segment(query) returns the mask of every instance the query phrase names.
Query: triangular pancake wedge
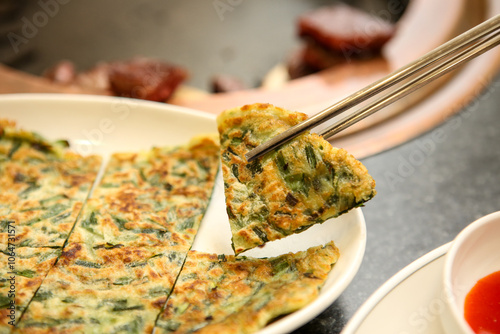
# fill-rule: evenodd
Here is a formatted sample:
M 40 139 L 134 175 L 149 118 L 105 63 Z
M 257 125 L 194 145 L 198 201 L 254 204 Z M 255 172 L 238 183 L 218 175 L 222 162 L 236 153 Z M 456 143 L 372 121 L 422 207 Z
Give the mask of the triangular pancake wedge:
M 274 319 L 293 312 L 309 304 L 319 296 L 320 290 L 339 257 L 339 251 L 332 241 L 322 246 L 316 246 L 300 252 L 284 254 L 276 257 L 266 258 L 254 258 L 241 256 L 209 254 L 197 251 L 190 251 L 172 293 L 169 298 L 163 311 L 158 318 L 155 329 L 155 334 L 179 333 L 216 334 L 245 334 L 257 332 Z
M 236 254 L 274 240 L 303 231 L 313 225 L 337 216 L 363 204 L 375 195 L 375 182 L 362 164 L 344 149 L 332 147 L 330 143 L 317 134 L 306 132 L 287 143 L 279 149 L 248 163 L 244 155 L 251 150 L 269 139 L 306 119 L 306 114 L 288 111 L 268 104 L 254 104 L 224 111 L 218 116 L 217 121 L 221 144 L 221 157 L 227 210 L 232 233 L 232 245 Z

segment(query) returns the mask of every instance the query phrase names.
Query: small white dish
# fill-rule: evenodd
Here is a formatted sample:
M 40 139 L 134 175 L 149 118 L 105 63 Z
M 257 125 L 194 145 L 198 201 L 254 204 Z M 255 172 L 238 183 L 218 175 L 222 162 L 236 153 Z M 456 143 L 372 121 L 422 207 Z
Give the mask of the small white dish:
M 443 285 L 445 297 L 445 306 L 442 313 L 441 320 L 444 330 L 450 334 L 474 334 L 474 332 L 468 324 L 464 316 L 464 305 L 466 296 L 476 283 L 482 278 L 492 273 L 500 270 L 500 211 L 488 215 L 481 218 L 472 223 L 459 233 L 446 256 L 443 274 Z
M 443 278 L 447 254 L 460 237 L 460 234 L 455 240 L 431 251 L 413 262 L 393 276 L 373 293 L 361 306 L 343 329 L 342 334 L 372 334 L 376 333 L 415 334 L 444 334 L 443 323 L 444 313 L 448 311 L 447 304 L 450 299 L 446 296 Z M 484 250 L 494 257 L 497 253 L 499 258 L 498 245 L 500 226 L 500 211 L 486 216 L 473 223 L 477 228 L 479 224 L 496 224 L 496 230 L 489 236 L 492 243 L 489 247 L 495 247 L 495 251 Z M 484 274 L 478 271 L 477 276 L 481 278 L 498 269 L 499 259 L 495 259 L 483 268 Z M 446 333 L 460 334 L 460 331 L 451 331 Z M 476 282 L 470 282 L 470 289 Z
M 375 291 L 361 306 L 343 329 L 342 334 L 444 334 L 440 321 L 444 300 L 441 281 L 445 256 L 450 247 L 451 243 L 447 243 L 422 256 L 398 272 Z

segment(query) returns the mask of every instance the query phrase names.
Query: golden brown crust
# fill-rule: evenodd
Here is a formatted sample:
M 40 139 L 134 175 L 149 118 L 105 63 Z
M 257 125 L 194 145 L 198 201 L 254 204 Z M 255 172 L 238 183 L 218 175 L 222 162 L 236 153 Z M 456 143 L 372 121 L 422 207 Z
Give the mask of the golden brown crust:
M 11 328 L 13 323 L 17 323 L 22 313 L 47 274 L 49 270 L 54 264 L 57 258 L 61 253 L 60 249 L 42 248 L 14 248 L 14 247 L 0 253 L 0 276 L 2 280 L 0 283 L 0 333 L 5 329 Z
M 117 153 L 112 156 L 99 185 L 95 188 L 82 213 L 56 266 L 50 272 L 40 288 L 18 326 L 19 330 L 32 333 L 119 332 L 151 332 L 155 321 L 171 290 L 191 245 L 209 201 L 218 167 L 219 144 L 214 136 L 195 137 L 188 145 L 165 148 L 154 148 L 148 151 L 133 153 Z
M 192 252 L 186 257 L 209 201 L 218 167 L 220 150 L 217 138 L 212 136 L 197 136 L 184 146 L 155 148 L 142 152 L 113 154 L 100 183 L 95 188 L 91 198 L 81 208 L 99 165 L 99 157 L 83 158 L 62 149 L 40 150 L 41 139 L 26 133 L 14 138 L 22 143 L 16 148 L 11 139 L 0 138 L 0 154 L 8 158 L 0 161 L 10 175 L 8 191 L 0 193 L 0 201 L 9 205 L 0 206 L 0 211 L 16 221 L 16 240 L 20 256 L 27 256 L 26 263 L 20 262 L 17 276 L 21 293 L 16 298 L 18 320 L 27 302 L 31 301 L 14 333 L 151 332 L 156 320 L 176 282 L 176 292 L 157 325 L 159 332 L 177 321 L 187 328 L 196 329 L 200 332 L 241 333 L 254 332 L 276 317 L 295 311 L 313 300 L 338 257 L 338 250 L 333 243 L 295 254 L 287 254 L 273 259 L 253 259 Z M 277 128 L 284 129 L 302 120 L 304 116 L 293 113 L 266 130 L 271 136 Z M 70 231 L 77 216 L 78 220 L 55 266 L 54 262 L 60 253 L 61 243 L 68 238 L 63 232 Z M 27 240 L 23 246 L 51 245 L 56 249 L 20 247 Z M 5 134 L 10 123 L 0 128 Z M 185 261 L 184 273 L 177 277 Z M 29 188 L 32 183 L 43 186 Z
M 115 331 L 130 332 L 151 332 L 156 316 L 161 309 L 172 286 L 183 259 L 171 257 L 157 249 L 149 249 L 142 247 L 91 248 L 84 244 L 72 243 L 65 248 L 56 266 L 52 269 L 33 299 L 17 328 L 21 331 L 33 333 L 86 332 L 110 333 Z
M 244 156 L 248 151 L 307 118 L 305 114 L 287 111 L 267 104 L 253 104 L 225 111 L 217 119 L 221 142 L 222 169 L 225 185 L 226 203 L 233 236 L 233 248 L 237 254 L 247 249 L 302 231 L 315 224 L 337 216 L 364 203 L 375 195 L 375 183 L 364 166 L 345 150 L 333 147 L 325 140 L 316 134 L 305 133 L 285 144 L 279 149 L 249 163 Z
M 83 202 L 86 198 L 97 175 L 101 162 L 101 158 L 97 156 L 81 156 L 56 143 L 49 142 L 35 133 L 16 128 L 15 123 L 0 119 L 0 214 L 2 221 L 6 222 L 10 221 L 15 223 L 16 231 L 14 244 L 18 247 L 62 247 L 72 228 Z M 4 228 L 0 232 L 0 249 L 5 249 L 9 236 Z
M 187 260 L 164 310 L 158 320 L 155 329 L 158 333 L 254 333 L 278 316 L 290 313 L 309 303 L 317 297 L 319 290 L 339 255 L 338 250 L 332 242 L 324 246 L 313 247 L 303 252 L 286 254 L 275 258 L 259 259 L 229 256 L 220 256 L 193 251 L 189 253 Z
M 97 156 L 88 156 L 84 157 L 70 151 L 65 142 L 50 142 L 36 133 L 17 128 L 15 122 L 0 119 L 0 252 L 1 276 L 14 282 L 15 289 L 11 289 L 11 284 L 0 283 L 0 299 L 13 301 L 15 305 L 12 311 L 6 304 L 0 307 L 1 322 L 0 331 L 10 331 L 12 324 L 18 321 L 22 313 L 61 252 L 62 247 L 75 223 L 83 203 L 89 192 L 100 167 L 101 158 Z
M 86 207 L 70 238 L 70 242 L 89 242 L 102 245 L 111 244 L 142 246 L 170 246 L 174 249 L 181 245 L 187 250 L 191 245 L 211 196 L 219 163 L 218 155 L 219 145 L 214 136 L 195 137 L 187 146 L 156 148 L 146 152 L 113 154 L 100 183 L 94 191 L 92 198 L 87 201 Z

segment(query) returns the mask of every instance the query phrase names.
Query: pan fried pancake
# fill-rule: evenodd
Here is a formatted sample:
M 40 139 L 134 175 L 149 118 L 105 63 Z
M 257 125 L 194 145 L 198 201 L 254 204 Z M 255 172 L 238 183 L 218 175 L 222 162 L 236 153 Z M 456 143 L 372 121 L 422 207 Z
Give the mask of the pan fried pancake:
M 62 248 L 65 241 L 68 237 L 82 206 L 82 202 L 62 199 L 46 206 L 38 201 L 22 202 L 19 206 L 14 205 L 10 214 L 6 215 L 4 222 L 12 221 L 16 221 L 16 229 L 15 244 L 19 247 L 42 247 L 46 246 Z M 6 249 L 9 237 L 5 229 L 0 232 L 0 242 L 2 249 Z M 22 209 L 23 204 L 32 203 L 27 209 Z
M 248 163 L 244 155 L 252 149 L 307 118 L 305 114 L 289 111 L 267 104 L 254 104 L 224 111 L 217 119 L 221 142 L 222 164 L 227 210 L 232 232 L 233 247 L 236 254 L 269 241 L 279 239 L 291 234 L 300 232 L 315 224 L 337 216 L 363 204 L 375 195 L 375 183 L 364 166 L 345 150 L 333 147 L 325 140 L 316 134 L 307 132 L 284 144 L 280 149 Z
M 17 247 L 62 247 L 74 224 L 83 202 L 87 196 L 95 179 L 101 163 L 101 158 L 97 156 L 88 156 L 84 157 L 68 150 L 62 142 L 50 142 L 35 133 L 22 130 L 15 127 L 15 123 L 0 119 L 0 215 L 3 221 L 14 221 L 16 228 L 15 243 Z M 6 250 L 8 236 L 4 228 L 0 232 L 0 249 Z
M 274 318 L 290 313 L 308 304 L 318 296 L 319 290 L 339 255 L 338 250 L 332 241 L 324 246 L 312 247 L 306 251 L 282 255 L 274 258 L 261 259 L 218 255 L 191 251 L 164 310 L 156 322 L 155 333 L 252 333 L 258 331 Z
M 61 252 L 61 249 L 41 248 L 30 248 L 25 247 L 21 248 L 13 249 L 9 251 L 0 252 L 0 333 L 9 333 L 12 328 L 10 322 L 16 323 L 19 319 L 21 314 L 24 310 Z M 14 313 L 11 312 L 11 300 L 15 305 Z M 14 283 L 14 288 L 11 287 Z
M 167 254 L 158 248 L 137 247 L 133 246 L 92 248 L 82 243 L 70 243 L 64 250 L 57 264 L 50 272 L 37 292 L 17 327 L 19 333 L 52 333 L 56 332 L 73 333 L 113 333 L 117 332 L 150 333 L 156 318 L 165 302 L 167 296 L 174 283 L 177 274 L 184 260 L 184 256 L 171 251 Z
M 0 252 L 0 269 L 1 273 L 0 284 L 1 314 L 0 332 L 11 332 L 11 321 L 17 322 L 26 307 L 61 252 L 62 247 L 75 223 L 83 202 L 88 195 L 101 163 L 101 158 L 96 156 L 84 157 L 70 151 L 64 141 L 52 142 L 35 133 L 18 128 L 14 122 L 0 119 Z M 10 306 L 4 303 L 13 299 L 15 303 L 15 319 L 6 316 L 11 314 Z M 13 281 L 16 289 L 10 289 Z
M 19 331 L 34 333 L 63 332 L 67 333 L 80 332 L 110 333 L 117 332 L 151 332 L 155 321 L 171 290 L 184 262 L 210 198 L 219 162 L 219 145 L 215 135 L 194 138 L 188 145 L 166 148 L 157 148 L 139 153 L 121 153 L 113 155 L 105 171 L 100 185 L 96 187 L 82 214 L 56 267 L 52 269 L 38 291 L 18 326 Z
M 139 246 L 162 246 L 167 243 L 184 244 L 187 251 L 190 247 L 209 202 L 219 164 L 219 145 L 215 136 L 195 137 L 188 145 L 168 148 L 154 148 L 149 151 L 137 153 L 121 153 L 113 155 L 107 167 L 100 185 L 94 191 L 92 198 L 87 202 L 85 210 L 70 239 L 71 242 L 84 242 L 92 244 L 115 244 Z
M 4 119 L 0 119 L 0 153 L 11 156 L 24 144 L 28 144 L 28 146 L 33 148 L 42 153 L 49 153 L 55 156 L 59 156 L 65 153 L 64 149 L 68 146 L 67 142 L 63 140 L 51 142 L 46 139 L 42 136 L 35 132 L 22 129 L 17 126 L 15 121 Z
M 195 137 L 188 145 L 165 148 L 159 148 L 137 153 L 117 153 L 112 156 L 101 181 L 81 211 L 82 206 L 99 166 L 100 158 L 87 159 L 68 153 L 64 146 L 49 146 L 38 135 L 26 133 L 16 134 L 8 131 L 0 132 L 0 171 L 10 171 L 0 176 L 10 183 L 0 198 L 0 212 L 15 220 L 18 256 L 26 258 L 26 262 L 17 262 L 16 276 L 21 292 L 16 298 L 17 320 L 24 313 L 15 329 L 14 333 L 78 333 L 151 332 L 159 315 L 156 329 L 160 332 L 192 330 L 202 332 L 239 333 L 254 332 L 276 317 L 295 311 L 315 299 L 339 254 L 333 242 L 304 252 L 263 259 L 207 254 L 189 251 L 211 196 L 219 161 L 220 148 L 216 138 L 208 136 Z M 2 246 L 9 248 L 7 235 L 0 235 Z M 6 287 L 0 284 L 0 302 Z M 66 244 L 59 259 L 60 248 L 66 239 Z M 0 325 L 0 332 L 12 328 Z M 69 221 L 59 228 L 58 221 Z M 19 171 L 30 178 L 16 176 Z M 54 248 L 35 248 L 47 244 Z M 8 310 L 0 308 L 1 315 Z

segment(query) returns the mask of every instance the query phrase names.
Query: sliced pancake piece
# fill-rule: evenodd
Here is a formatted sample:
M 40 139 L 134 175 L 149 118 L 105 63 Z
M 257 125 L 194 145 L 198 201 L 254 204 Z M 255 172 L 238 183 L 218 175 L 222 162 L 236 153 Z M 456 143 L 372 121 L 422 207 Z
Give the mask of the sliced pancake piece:
M 219 145 L 216 135 L 200 135 L 193 138 L 185 145 L 162 147 L 155 147 L 147 151 L 124 153 L 115 153 L 106 167 L 106 171 L 95 196 L 105 196 L 108 191 L 112 192 L 123 184 L 133 184 L 136 188 L 147 189 L 152 189 L 159 192 L 164 191 L 169 195 L 199 196 L 198 192 L 209 182 L 214 182 L 208 176 L 213 174 L 213 169 L 218 167 Z
M 68 242 L 78 242 L 101 247 L 133 246 L 140 247 L 161 247 L 168 244 L 177 245 L 182 245 L 187 253 L 190 248 L 206 209 L 208 202 L 204 204 L 194 200 L 177 207 L 173 200 L 170 207 L 163 212 L 156 212 L 132 211 L 128 212 L 114 211 L 106 205 L 95 199 L 89 199 L 81 216 Z M 135 189 L 134 194 L 140 193 Z
M 50 142 L 35 133 L 16 128 L 14 123 L 0 119 L 0 216 L 3 221 L 14 221 L 17 230 L 14 243 L 18 247 L 62 247 L 74 224 L 83 202 L 87 197 L 101 164 L 101 158 L 97 156 L 82 156 L 73 152 L 60 142 Z M 0 232 L 0 249 L 5 249 L 9 237 L 3 228 Z
M 195 137 L 188 145 L 165 148 L 158 148 L 138 153 L 121 153 L 113 155 L 106 169 L 100 185 L 96 188 L 70 238 L 70 242 L 85 242 L 95 245 L 116 244 L 136 246 L 152 246 L 167 243 L 185 244 L 185 251 L 189 250 L 209 202 L 213 188 L 219 163 L 219 144 L 215 135 Z
M 63 245 L 67 239 L 100 168 L 101 158 L 97 156 L 82 156 L 69 150 L 66 141 L 48 141 L 36 133 L 18 128 L 14 122 L 0 119 L 0 252 L 0 265 L 2 273 L 0 282 L 1 314 L 0 332 L 11 332 L 12 324 L 18 322 L 22 313 L 60 254 Z M 14 310 L 3 303 L 8 300 L 14 302 Z
M 128 246 L 92 248 L 85 244 L 71 242 L 64 250 L 56 266 L 51 269 L 17 326 L 16 333 L 52 333 L 56 332 L 73 333 L 112 333 L 119 332 L 142 333 L 151 333 L 156 318 L 166 300 L 168 294 L 172 288 L 184 259 L 182 252 L 176 253 L 169 247 L 168 255 L 157 247 L 153 248 Z
M 273 240 L 279 239 L 291 234 L 300 232 L 315 224 L 337 216 L 363 204 L 375 195 L 375 183 L 364 166 L 345 150 L 333 147 L 329 143 L 317 134 L 306 132 L 277 149 L 254 161 L 248 163 L 244 155 L 254 148 L 307 118 L 305 114 L 289 111 L 267 104 L 253 104 L 225 111 L 218 116 L 217 120 L 221 143 L 221 155 L 227 211 L 231 227 L 233 248 L 236 254 Z
M 107 206 L 97 199 L 92 198 L 88 200 L 82 214 L 73 231 L 68 242 L 74 242 L 85 243 L 92 246 L 113 247 L 122 247 L 128 245 L 139 246 L 161 246 L 165 243 L 174 238 L 165 226 L 151 219 L 150 217 L 155 217 L 152 212 L 148 215 L 142 215 L 141 212 L 135 212 L 138 218 L 129 220 L 124 218 L 119 214 L 108 210 Z M 187 240 L 182 240 L 183 243 L 188 244 Z
M 41 248 L 27 248 L 29 247 L 15 248 L 13 247 L 0 253 L 0 333 L 9 333 L 12 328 L 19 320 L 22 313 L 58 257 L 61 253 L 61 249 Z
M 164 310 L 156 323 L 155 333 L 253 333 L 264 327 L 268 323 L 277 317 L 296 311 L 309 303 L 317 297 L 320 289 L 339 256 L 339 252 L 332 241 L 324 246 L 313 247 L 305 251 L 287 254 L 272 258 L 262 259 L 208 254 L 190 250 L 188 257 Z
M 10 157 L 20 148 L 22 144 L 27 144 L 27 146 L 35 149 L 36 151 L 44 153 L 50 153 L 56 156 L 59 156 L 63 154 L 68 145 L 67 141 L 63 140 L 55 141 L 51 142 L 36 132 L 22 129 L 18 127 L 15 121 L 7 119 L 0 119 L 0 155 L 6 154 Z
M 219 144 L 216 136 L 195 137 L 189 144 L 168 148 L 158 148 L 138 153 L 120 153 L 112 156 L 99 186 L 95 188 L 82 213 L 56 266 L 51 271 L 33 299 L 18 327 L 19 332 L 41 333 L 64 332 L 91 332 L 102 333 L 125 332 L 151 332 L 155 321 L 180 271 L 209 202 L 219 164 Z
M 57 248 L 61 248 L 68 237 L 82 207 L 82 202 L 66 199 L 62 199 L 48 206 L 40 205 L 40 201 L 35 201 L 34 205 L 28 209 L 19 208 L 23 203 L 19 206 L 13 206 L 13 212 L 5 216 L 5 220 L 0 221 L 0 225 L 8 222 L 16 222 L 15 227 L 15 241 L 16 247 L 43 247 L 45 246 Z M 7 248 L 9 236 L 5 229 L 0 232 L 0 246 L 2 250 Z

